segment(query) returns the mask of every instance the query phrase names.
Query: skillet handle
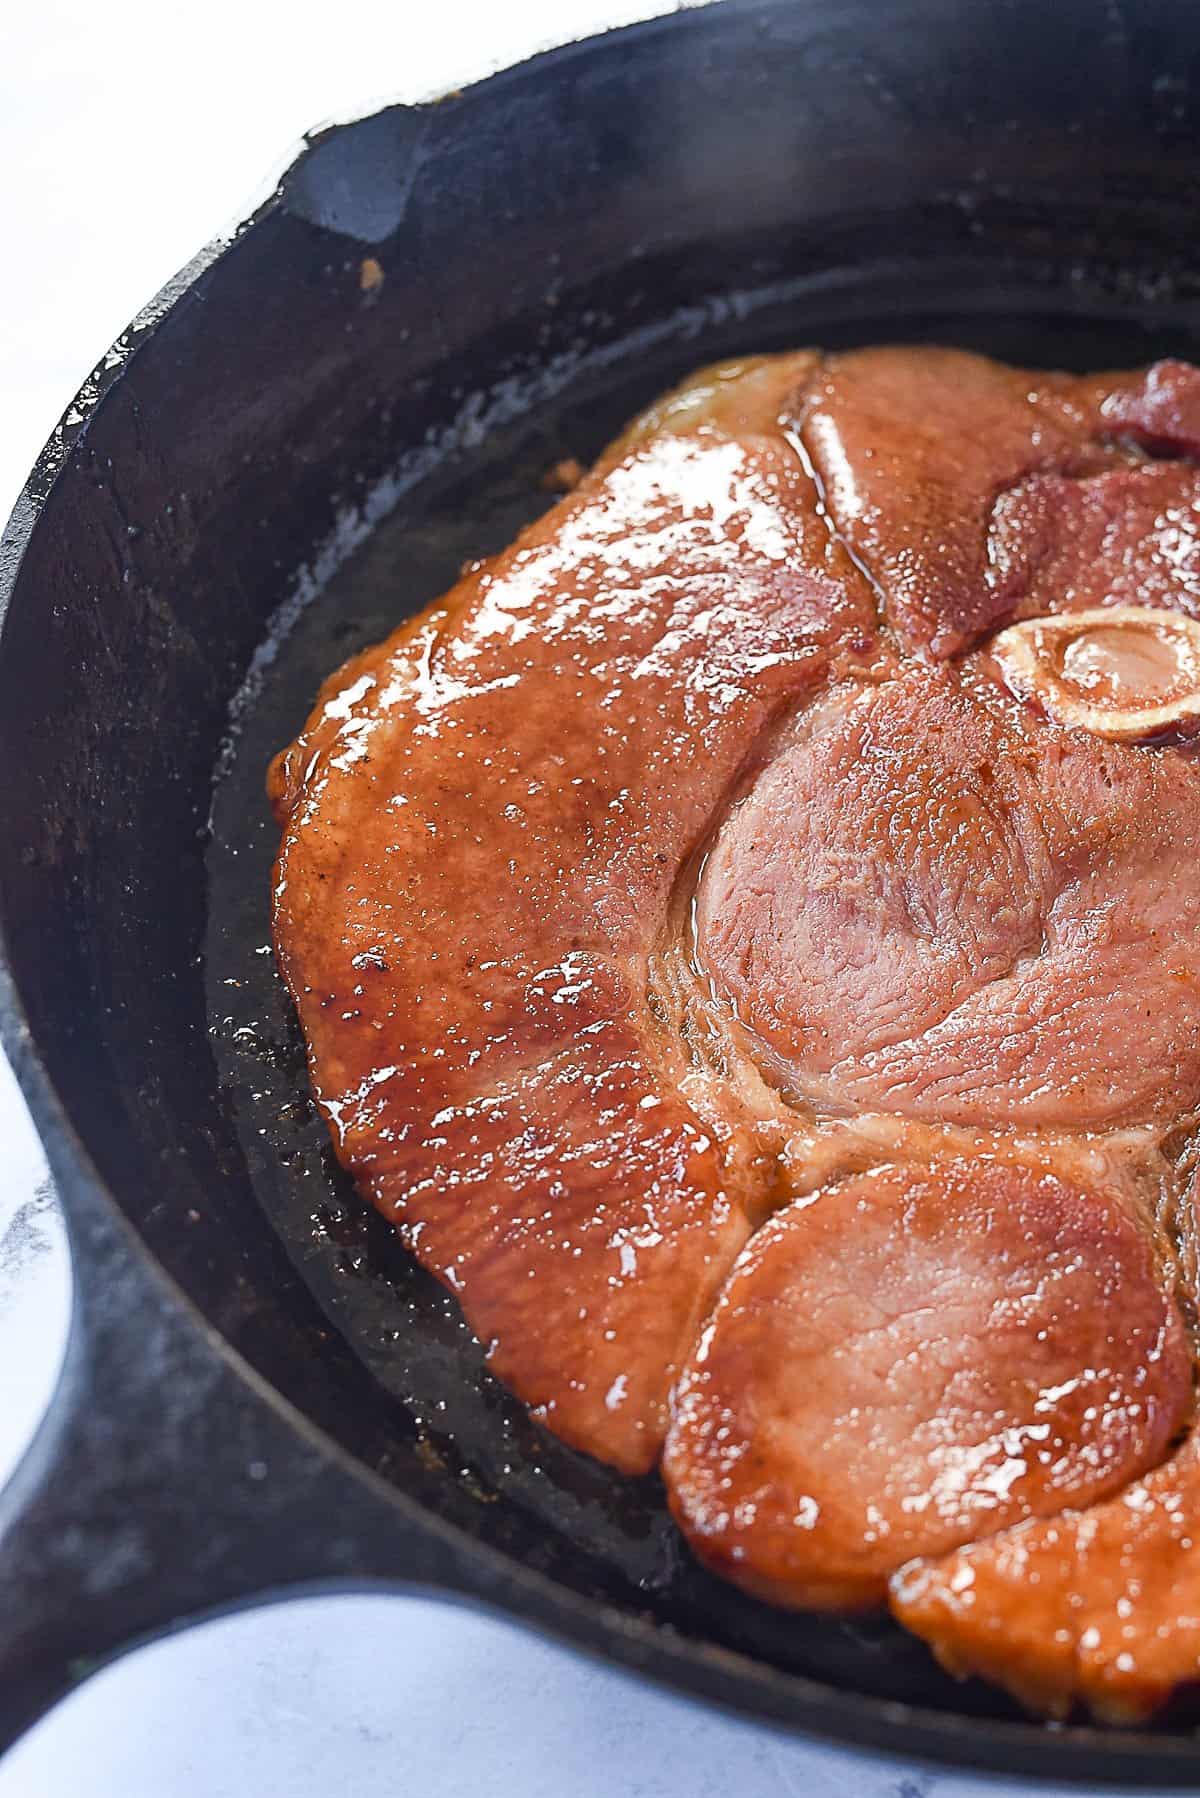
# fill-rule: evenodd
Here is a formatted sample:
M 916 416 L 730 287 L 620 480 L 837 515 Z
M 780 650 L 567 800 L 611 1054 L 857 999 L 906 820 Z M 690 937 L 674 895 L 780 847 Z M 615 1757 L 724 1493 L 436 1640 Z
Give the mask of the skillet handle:
M 0 1753 L 64 1693 L 119 1651 L 188 1620 L 306 1584 L 349 1586 L 385 1579 L 416 1587 L 462 1588 L 462 1552 L 453 1534 L 320 1438 L 223 1351 L 145 1258 L 128 1228 L 96 1194 L 72 1194 L 69 1219 L 76 1276 L 74 1313 L 64 1369 L 47 1418 L 0 1500 Z

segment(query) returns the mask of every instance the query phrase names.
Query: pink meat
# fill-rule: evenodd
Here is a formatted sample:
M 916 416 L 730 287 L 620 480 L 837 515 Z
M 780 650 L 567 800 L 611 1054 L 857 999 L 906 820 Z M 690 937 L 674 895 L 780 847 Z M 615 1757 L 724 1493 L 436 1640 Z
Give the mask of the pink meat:
M 837 1108 L 885 1110 L 940 1122 L 1108 1127 L 1173 1117 L 1200 1096 L 1200 791 L 1193 762 L 1053 730 L 956 678 L 921 670 L 878 685 L 848 687 L 810 714 L 727 818 L 705 867 L 697 914 L 698 953 L 711 978 L 776 1055 L 780 1073 L 795 1091 Z
M 988 541 L 988 582 L 1004 617 L 1032 617 L 1099 606 L 1130 604 L 1160 607 L 1200 616 L 1200 472 L 1189 463 L 1165 462 L 1111 470 L 1079 480 L 1056 474 L 1035 475 L 1000 496 L 992 511 Z

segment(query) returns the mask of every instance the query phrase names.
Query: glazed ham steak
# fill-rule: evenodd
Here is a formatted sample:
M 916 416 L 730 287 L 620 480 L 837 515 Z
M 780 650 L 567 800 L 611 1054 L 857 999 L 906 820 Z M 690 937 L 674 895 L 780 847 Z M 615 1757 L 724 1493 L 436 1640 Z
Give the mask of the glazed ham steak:
M 754 358 L 705 370 L 639 418 L 563 501 L 429 609 L 336 673 L 268 780 L 282 835 L 272 913 L 278 959 L 307 1035 L 312 1082 L 340 1158 L 420 1260 L 454 1290 L 497 1375 L 562 1439 L 633 1474 L 661 1466 L 674 1516 L 701 1561 L 775 1604 L 848 1610 L 886 1603 L 956 1673 L 983 1673 L 1045 1713 L 1141 1717 L 1200 1674 L 1200 1459 L 1192 1442 L 1200 1066 L 1200 372 L 1182 363 L 1089 378 L 1017 371 L 957 351 L 876 349 Z

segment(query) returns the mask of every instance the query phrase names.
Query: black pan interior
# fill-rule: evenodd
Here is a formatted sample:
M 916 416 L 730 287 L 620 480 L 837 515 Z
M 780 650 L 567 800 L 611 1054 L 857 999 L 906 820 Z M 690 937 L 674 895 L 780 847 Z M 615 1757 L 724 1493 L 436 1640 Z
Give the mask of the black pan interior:
M 487 1374 L 451 1300 L 411 1264 L 338 1173 L 306 1092 L 302 1047 L 268 954 L 267 893 L 274 838 L 261 788 L 267 758 L 296 731 L 324 674 L 451 583 L 462 560 L 497 548 L 548 501 L 540 475 L 563 454 L 586 459 L 637 406 L 696 363 L 740 350 L 907 339 L 963 344 L 1020 362 L 1081 368 L 1200 353 L 1191 166 L 1200 132 L 1179 73 L 1200 59 L 1200 24 L 1165 4 L 1096 34 L 1093 8 L 910 2 L 886 6 L 736 5 L 683 15 L 543 60 L 424 113 L 399 109 L 318 142 L 237 244 L 189 280 L 164 322 L 149 316 L 91 394 L 27 548 L 0 648 L 0 750 L 21 776 L 0 789 L 1 893 L 14 970 L 39 1048 L 95 1163 L 148 1244 L 207 1315 L 267 1378 L 360 1458 L 431 1507 L 580 1593 L 847 1690 L 983 1717 L 1013 1714 L 999 1695 L 942 1677 L 919 1646 L 885 1623 L 795 1619 L 744 1599 L 692 1567 L 665 1517 L 656 1480 L 624 1481 L 542 1435 Z

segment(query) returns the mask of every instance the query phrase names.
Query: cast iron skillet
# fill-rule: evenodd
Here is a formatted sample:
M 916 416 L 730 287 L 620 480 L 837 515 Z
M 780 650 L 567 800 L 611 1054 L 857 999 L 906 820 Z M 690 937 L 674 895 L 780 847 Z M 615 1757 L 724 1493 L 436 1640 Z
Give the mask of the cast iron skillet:
M 1200 1748 L 1184 1708 L 1140 1735 L 1035 1727 L 983 1686 L 956 1686 L 890 1624 L 789 1618 L 740 1597 L 695 1570 L 665 1521 L 655 1480 L 624 1481 L 543 1437 L 491 1379 L 452 1306 L 336 1177 L 308 1102 L 298 1041 L 264 949 L 271 835 L 260 790 L 264 759 L 296 727 L 327 668 L 450 582 L 461 557 L 494 548 L 547 499 L 535 476 L 560 454 L 589 455 L 624 413 L 690 364 L 755 345 L 940 338 L 1035 362 L 1093 365 L 1199 352 L 1200 10 L 1171 0 L 757 0 L 685 12 L 556 51 L 427 107 L 397 107 L 314 139 L 235 239 L 209 249 L 131 326 L 68 412 L 18 502 L 0 557 L 0 866 L 4 1031 L 69 1213 L 77 1298 L 65 1372 L 48 1421 L 0 1505 L 0 1736 L 9 1741 L 98 1660 L 184 1619 L 302 1587 L 417 1585 L 494 1607 L 658 1680 L 772 1722 L 911 1756 L 1092 1782 L 1200 1782 Z M 390 508 L 392 516 L 329 584 L 334 565 Z

